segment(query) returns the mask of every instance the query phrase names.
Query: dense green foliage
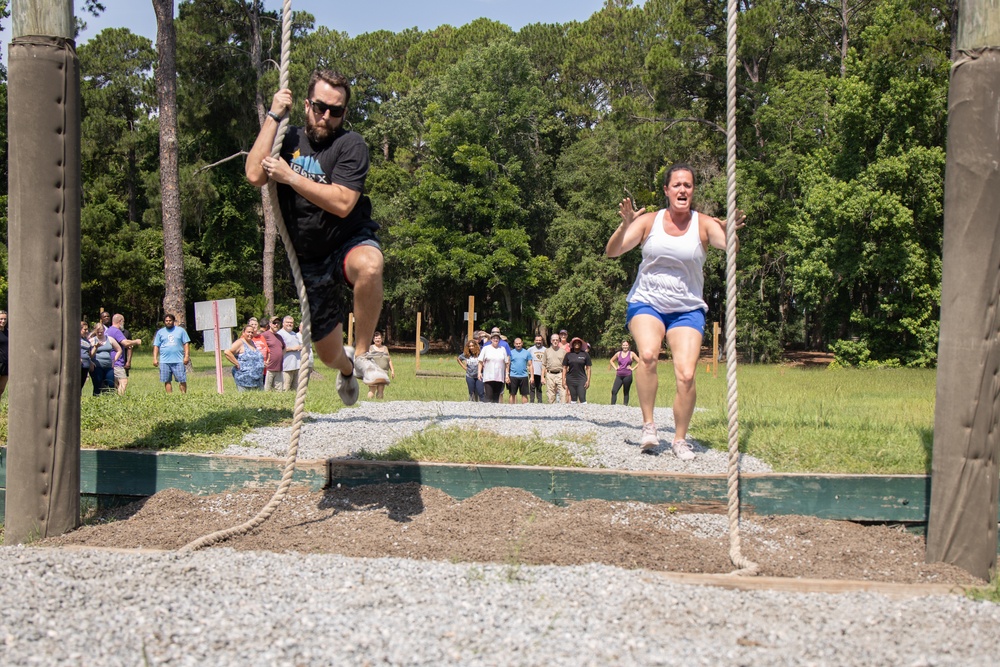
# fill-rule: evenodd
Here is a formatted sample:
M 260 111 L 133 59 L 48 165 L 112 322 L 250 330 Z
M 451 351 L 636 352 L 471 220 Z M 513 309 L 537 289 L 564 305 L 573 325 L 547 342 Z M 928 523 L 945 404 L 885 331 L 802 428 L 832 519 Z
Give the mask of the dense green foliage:
M 483 18 L 464 26 L 347 36 L 297 14 L 293 45 L 293 89 L 299 101 L 314 65 L 342 70 L 355 81 L 349 123 L 367 139 L 373 159 L 368 184 L 385 246 L 387 302 L 383 319 L 391 340 L 412 336 L 418 310 L 429 335 L 460 341 L 468 295 L 475 295 L 480 323 L 526 334 L 540 327 L 566 328 L 606 347 L 624 335 L 624 300 L 640 258 L 637 250 L 612 261 L 603 255 L 625 187 L 645 206 L 661 206 L 663 166 L 685 160 L 697 171 L 699 211 L 725 214 L 725 2 L 721 0 L 609 0 L 603 10 L 581 23 L 527 26 L 519 31 Z M 825 0 L 755 0 L 741 3 L 738 70 L 738 204 L 749 216 L 739 260 L 739 349 L 749 360 L 772 360 L 787 346 L 836 350 L 840 362 L 927 366 L 935 363 L 938 331 L 947 86 L 954 0 L 854 0 L 843 5 Z M 236 296 L 242 315 L 262 311 L 263 234 L 260 193 L 245 183 L 241 158 L 204 168 L 248 149 L 258 129 L 257 93 L 269 100 L 278 80 L 273 68 L 258 74 L 250 57 L 256 12 L 264 64 L 278 61 L 277 19 L 256 0 L 202 0 L 180 3 L 177 23 L 181 173 L 188 302 Z M 153 45 L 127 31 L 107 29 L 79 48 L 84 109 L 83 303 L 85 315 L 94 319 L 100 306 L 124 312 L 137 330 L 155 327 L 163 292 Z M 707 266 L 705 295 L 711 321 L 724 319 L 724 257 L 714 251 Z M 295 309 L 294 291 L 280 250 L 274 277 L 277 311 Z M 0 308 L 6 303 L 6 283 L 0 277 Z M 6 114 L 6 86 L 0 86 L 0 106 Z M 6 270 L 6 224 L 0 262 Z

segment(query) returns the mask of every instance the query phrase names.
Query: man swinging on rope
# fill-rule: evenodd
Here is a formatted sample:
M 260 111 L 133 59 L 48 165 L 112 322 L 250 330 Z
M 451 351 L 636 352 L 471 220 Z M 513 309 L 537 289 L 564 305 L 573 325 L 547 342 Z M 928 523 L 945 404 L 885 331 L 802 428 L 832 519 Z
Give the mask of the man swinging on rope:
M 345 284 L 353 288 L 357 340 L 366 341 L 372 338 L 383 303 L 383 256 L 375 232 L 379 226 L 371 219 L 371 201 L 363 192 L 369 165 L 368 149 L 361 135 L 342 128 L 350 95 L 350 84 L 344 76 L 329 70 L 317 70 L 311 75 L 305 103 L 306 128 L 289 127 L 278 159 L 270 155 L 280 122 L 293 105 L 292 92 L 286 88 L 275 93 L 268 116 L 248 156 L 245 171 L 250 184 L 262 188 L 270 179 L 276 183 L 279 205 L 299 261 L 309 303 L 316 354 L 325 365 L 338 370 L 337 390 L 346 406 L 358 401 L 358 378 L 368 385 L 389 384 L 389 377 L 373 362 L 363 357 L 355 358 L 353 348 L 343 345 L 343 325 L 348 310 L 338 295 L 338 287 Z

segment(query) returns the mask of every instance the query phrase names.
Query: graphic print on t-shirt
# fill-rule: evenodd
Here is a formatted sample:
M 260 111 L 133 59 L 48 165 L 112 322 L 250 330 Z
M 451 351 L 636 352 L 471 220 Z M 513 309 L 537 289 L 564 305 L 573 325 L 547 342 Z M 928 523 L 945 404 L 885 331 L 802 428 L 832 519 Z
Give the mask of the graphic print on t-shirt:
M 320 184 L 329 184 L 326 176 L 319 162 L 312 155 L 306 156 L 302 156 L 300 150 L 296 149 L 292 155 L 292 159 L 290 165 L 294 172 Z

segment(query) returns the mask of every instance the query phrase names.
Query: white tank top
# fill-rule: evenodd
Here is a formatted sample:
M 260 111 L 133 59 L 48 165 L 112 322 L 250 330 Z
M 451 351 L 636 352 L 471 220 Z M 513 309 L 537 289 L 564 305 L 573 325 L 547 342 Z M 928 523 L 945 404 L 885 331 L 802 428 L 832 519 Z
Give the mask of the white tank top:
M 707 306 L 702 297 L 704 281 L 703 267 L 706 253 L 700 237 L 698 212 L 692 211 L 690 224 L 682 236 L 671 236 L 665 232 L 663 222 L 666 210 L 661 209 L 656 216 L 649 234 L 642 247 L 642 259 L 635 282 L 627 298 L 627 302 L 645 304 L 664 314 L 691 311 L 699 309 L 707 311 Z

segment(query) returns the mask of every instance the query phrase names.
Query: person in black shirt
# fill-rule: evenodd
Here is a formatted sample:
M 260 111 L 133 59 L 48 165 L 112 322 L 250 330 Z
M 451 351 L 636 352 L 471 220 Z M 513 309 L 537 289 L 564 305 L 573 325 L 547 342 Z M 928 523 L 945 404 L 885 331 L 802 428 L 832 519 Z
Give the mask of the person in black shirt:
M 383 256 L 375 232 L 379 227 L 371 218 L 372 206 L 363 189 L 369 166 L 368 148 L 360 135 L 342 127 L 351 93 L 348 78 L 329 70 L 313 71 L 304 102 L 306 127 L 289 127 L 277 159 L 270 154 L 281 121 L 293 106 L 293 94 L 288 88 L 276 92 L 260 132 L 248 156 L 245 171 L 249 182 L 259 188 L 272 181 L 276 182 L 279 206 L 300 264 L 310 306 L 311 328 L 316 354 L 325 365 L 339 370 L 336 389 L 347 406 L 358 401 L 358 378 L 369 385 L 389 384 L 389 377 L 370 358 L 354 356 L 354 350 L 343 344 L 343 325 L 350 308 L 337 296 L 342 284 L 352 288 L 357 341 L 371 340 L 381 311 L 383 296 Z
M 584 341 L 578 337 L 572 339 L 570 343 L 570 350 L 566 354 L 563 361 L 563 384 L 568 388 L 570 396 L 570 402 L 586 403 L 586 391 L 589 387 L 591 378 L 592 361 L 588 352 L 584 350 Z

